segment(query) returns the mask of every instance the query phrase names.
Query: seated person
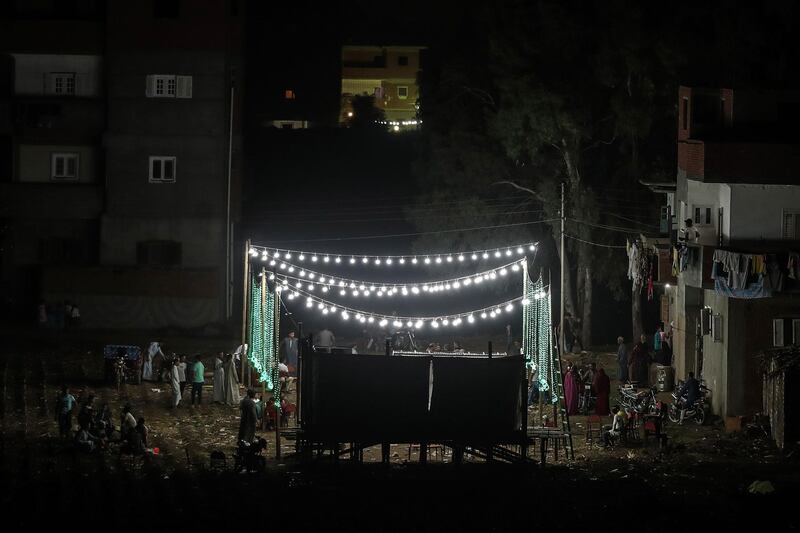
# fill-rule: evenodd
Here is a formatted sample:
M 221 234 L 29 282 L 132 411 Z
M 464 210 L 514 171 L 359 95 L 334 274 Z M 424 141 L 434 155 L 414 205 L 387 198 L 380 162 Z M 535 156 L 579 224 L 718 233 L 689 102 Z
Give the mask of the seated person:
M 619 405 L 614 405 L 612 409 L 613 414 L 612 425 L 610 426 L 604 426 L 604 432 L 603 434 L 604 444 L 606 448 L 613 447 L 614 443 L 621 435 L 624 430 L 627 419 L 626 413 L 621 409 Z
M 75 437 L 75 444 L 78 450 L 88 452 L 92 452 L 96 449 L 96 445 L 98 438 L 90 433 L 89 429 L 85 426 L 81 426 Z

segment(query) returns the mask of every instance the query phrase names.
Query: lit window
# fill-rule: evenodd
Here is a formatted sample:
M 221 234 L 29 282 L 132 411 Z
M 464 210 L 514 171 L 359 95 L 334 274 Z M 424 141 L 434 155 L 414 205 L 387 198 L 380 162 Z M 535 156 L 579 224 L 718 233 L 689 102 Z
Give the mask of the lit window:
M 398 98 L 401 99 L 407 99 L 408 97 L 408 87 L 406 86 L 398 86 L 397 89 Z
M 286 89 L 285 92 L 285 99 L 290 100 L 292 100 L 296 98 L 296 95 L 294 91 L 290 89 Z
M 172 156 L 149 156 L 149 183 L 174 183 L 176 179 L 176 157 Z
M 51 157 L 51 179 L 56 180 L 78 180 L 79 164 L 79 154 L 75 153 L 53 153 Z
M 693 221 L 694 225 L 704 226 L 713 225 L 713 221 L 712 216 L 713 210 L 712 206 L 694 205 Z
M 192 84 L 192 76 L 162 75 L 148 75 L 146 78 L 146 97 L 169 98 L 191 98 Z

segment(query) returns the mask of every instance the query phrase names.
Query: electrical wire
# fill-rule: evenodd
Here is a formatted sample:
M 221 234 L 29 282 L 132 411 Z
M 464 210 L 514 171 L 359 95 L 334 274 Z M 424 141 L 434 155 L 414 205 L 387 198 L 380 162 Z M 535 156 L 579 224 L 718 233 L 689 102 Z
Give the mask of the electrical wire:
M 601 247 L 613 249 L 626 249 L 626 245 L 610 245 L 601 243 L 597 243 L 585 240 L 565 233 L 565 237 L 586 244 Z

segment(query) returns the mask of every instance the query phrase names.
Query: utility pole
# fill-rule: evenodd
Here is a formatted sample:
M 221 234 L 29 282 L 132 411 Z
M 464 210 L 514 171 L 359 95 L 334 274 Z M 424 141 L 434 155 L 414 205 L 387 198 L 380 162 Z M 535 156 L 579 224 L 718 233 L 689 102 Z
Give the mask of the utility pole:
M 558 349 L 560 355 L 563 355 L 563 349 L 565 345 L 564 331 L 565 313 L 565 290 L 566 286 L 565 257 L 566 252 L 565 239 L 565 185 L 562 181 L 561 188 L 561 240 L 560 275 L 560 310 L 559 333 L 559 339 L 560 345 Z

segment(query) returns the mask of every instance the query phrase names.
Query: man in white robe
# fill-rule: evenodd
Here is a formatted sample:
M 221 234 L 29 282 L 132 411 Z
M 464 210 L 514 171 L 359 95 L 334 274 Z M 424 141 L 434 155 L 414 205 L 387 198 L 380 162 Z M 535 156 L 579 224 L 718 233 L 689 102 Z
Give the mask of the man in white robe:
M 224 380 L 225 385 L 224 389 L 225 397 L 225 404 L 233 406 L 239 406 L 240 400 L 238 378 L 235 367 L 235 361 L 232 355 L 228 353 L 224 366 L 225 373 Z
M 223 352 L 219 352 L 214 360 L 213 389 L 213 399 L 214 403 L 225 403 L 225 379 L 224 356 Z
M 176 408 L 179 404 L 181 400 L 180 376 L 177 364 L 173 361 L 172 366 L 170 373 L 170 380 L 172 391 L 172 408 Z

